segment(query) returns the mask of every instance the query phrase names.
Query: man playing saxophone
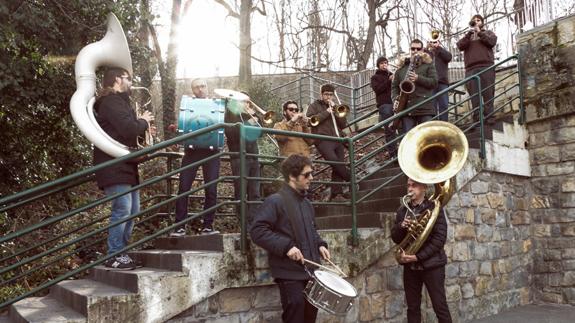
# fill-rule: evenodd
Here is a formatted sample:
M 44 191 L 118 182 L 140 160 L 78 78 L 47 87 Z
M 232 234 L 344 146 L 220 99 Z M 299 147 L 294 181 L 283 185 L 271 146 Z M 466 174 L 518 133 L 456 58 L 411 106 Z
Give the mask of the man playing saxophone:
M 289 100 L 284 103 L 282 107 L 283 113 L 283 119 L 274 125 L 274 129 L 305 133 L 311 133 L 309 120 L 303 113 L 299 111 L 298 105 L 295 101 Z M 274 135 L 278 143 L 280 155 L 287 157 L 293 154 L 300 154 L 307 157 L 310 156 L 310 146 L 313 142 L 312 139 L 293 136 L 279 135 Z
M 404 266 L 403 281 L 407 307 L 407 318 L 409 323 L 421 322 L 421 308 L 422 286 L 425 285 L 431 299 L 432 305 L 439 323 L 448 323 L 452 322 L 446 298 L 445 287 L 445 266 L 447 262 L 447 257 L 444 248 L 447 236 L 447 223 L 443 209 L 440 209 L 437 219 L 429 235 L 418 251 L 413 256 L 401 251 L 398 261 Z M 401 206 L 396 213 L 395 223 L 391 231 L 392 240 L 398 245 L 409 233 L 409 228 L 415 224 L 418 217 L 427 210 L 433 210 L 435 204 L 426 197 L 426 185 L 409 178 L 407 182 L 407 190 L 410 201 Z
M 411 43 L 411 56 L 404 61 L 402 66 L 396 72 L 392 83 L 391 94 L 393 101 L 401 102 L 402 96 L 406 96 L 405 107 L 406 110 L 432 96 L 438 82 L 436 70 L 431 56 L 423 51 L 423 42 L 418 39 L 414 39 Z M 402 132 L 406 133 L 416 126 L 432 119 L 435 114 L 435 110 L 432 101 L 429 101 L 409 113 L 400 120 L 403 128 Z

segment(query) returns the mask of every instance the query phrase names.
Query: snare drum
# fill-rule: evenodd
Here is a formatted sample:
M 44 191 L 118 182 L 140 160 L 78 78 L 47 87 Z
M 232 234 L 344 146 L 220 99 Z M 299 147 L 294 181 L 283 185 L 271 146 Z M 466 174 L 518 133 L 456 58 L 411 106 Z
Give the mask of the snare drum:
M 353 304 L 353 300 L 357 297 L 357 291 L 351 284 L 342 278 L 335 274 L 327 271 L 316 270 L 313 274 L 314 277 L 309 281 L 304 291 L 304 296 L 311 304 L 332 314 L 339 315 L 346 315 Z
M 195 98 L 184 95 L 181 100 L 178 122 L 178 133 L 184 134 L 202 129 L 215 124 L 224 123 L 224 115 L 226 102 L 222 99 L 203 99 Z M 182 144 L 187 148 L 197 148 L 214 150 L 223 148 L 224 144 L 224 129 L 220 128 L 207 133 L 187 140 Z

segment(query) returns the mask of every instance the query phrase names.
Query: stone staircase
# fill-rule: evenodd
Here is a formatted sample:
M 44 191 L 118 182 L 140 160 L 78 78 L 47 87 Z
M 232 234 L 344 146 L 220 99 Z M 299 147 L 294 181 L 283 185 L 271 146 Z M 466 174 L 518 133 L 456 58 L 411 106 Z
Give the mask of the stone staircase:
M 266 254 L 263 250 L 253 246 L 247 256 L 239 252 L 239 234 L 218 235 L 155 239 L 155 249 L 131 252 L 131 256 L 145 265 L 133 271 L 118 271 L 99 266 L 92 269 L 86 278 L 61 282 L 51 288 L 48 296 L 27 298 L 10 306 L 8 317 L 0 318 L 4 322 L 163 322 L 226 288 L 264 284 L 270 283 Z M 376 261 L 392 247 L 388 234 L 395 212 L 405 191 L 406 177 L 402 175 L 357 206 L 357 216 L 360 238 L 360 246 L 371 246 L 362 253 L 352 248 L 339 248 L 333 251 L 335 257 L 346 260 L 339 266 L 352 275 Z M 485 161 L 479 158 L 477 131 L 468 135 L 471 150 L 468 160 L 456 180 L 459 187 L 463 187 L 482 170 L 490 166 L 514 168 L 515 173 L 525 174 L 523 163 L 529 165 L 529 156 L 524 146 L 526 131 L 512 119 L 504 119 L 486 129 L 487 155 Z M 316 222 L 323 238 L 330 240 L 332 245 L 349 245 L 349 231 L 352 221 L 350 206 L 316 205 Z M 373 173 L 359 184 L 359 197 L 364 196 L 401 171 L 396 163 L 387 168 Z M 501 161 L 494 161 L 501 149 L 515 153 L 517 161 L 505 160 L 510 166 L 501 166 Z M 495 168 L 489 170 L 503 170 Z

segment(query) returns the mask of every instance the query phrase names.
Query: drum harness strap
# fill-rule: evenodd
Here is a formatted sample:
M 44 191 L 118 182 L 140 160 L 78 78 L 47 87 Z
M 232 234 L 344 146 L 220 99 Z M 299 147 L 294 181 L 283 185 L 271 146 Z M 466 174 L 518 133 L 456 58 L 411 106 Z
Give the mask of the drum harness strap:
M 296 230 L 299 229 L 303 229 L 295 222 L 294 218 L 295 214 L 297 214 L 293 203 L 290 203 L 291 198 L 290 198 L 285 190 L 289 188 L 283 187 L 285 188 L 280 189 L 279 193 L 282 198 L 283 202 L 286 206 L 288 214 L 287 215 L 293 232 L 295 236 L 294 238 L 297 246 L 301 249 L 301 240 L 302 242 L 301 232 L 304 230 Z M 303 264 L 304 269 L 308 275 L 312 278 L 314 277 L 305 264 Z

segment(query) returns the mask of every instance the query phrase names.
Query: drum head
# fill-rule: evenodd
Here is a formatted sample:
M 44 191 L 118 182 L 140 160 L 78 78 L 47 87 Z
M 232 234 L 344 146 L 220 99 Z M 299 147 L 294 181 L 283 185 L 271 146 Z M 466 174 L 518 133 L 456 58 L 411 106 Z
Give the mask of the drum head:
M 317 280 L 325 286 L 334 291 L 338 293 L 346 296 L 353 297 L 357 296 L 357 292 L 355 288 L 348 282 L 342 278 L 331 272 L 325 271 L 315 270 L 314 274 Z
M 249 96 L 243 93 L 237 91 L 226 89 L 215 89 L 214 92 L 217 95 L 223 98 L 227 98 L 235 100 L 244 101 L 245 101 L 249 100 Z

